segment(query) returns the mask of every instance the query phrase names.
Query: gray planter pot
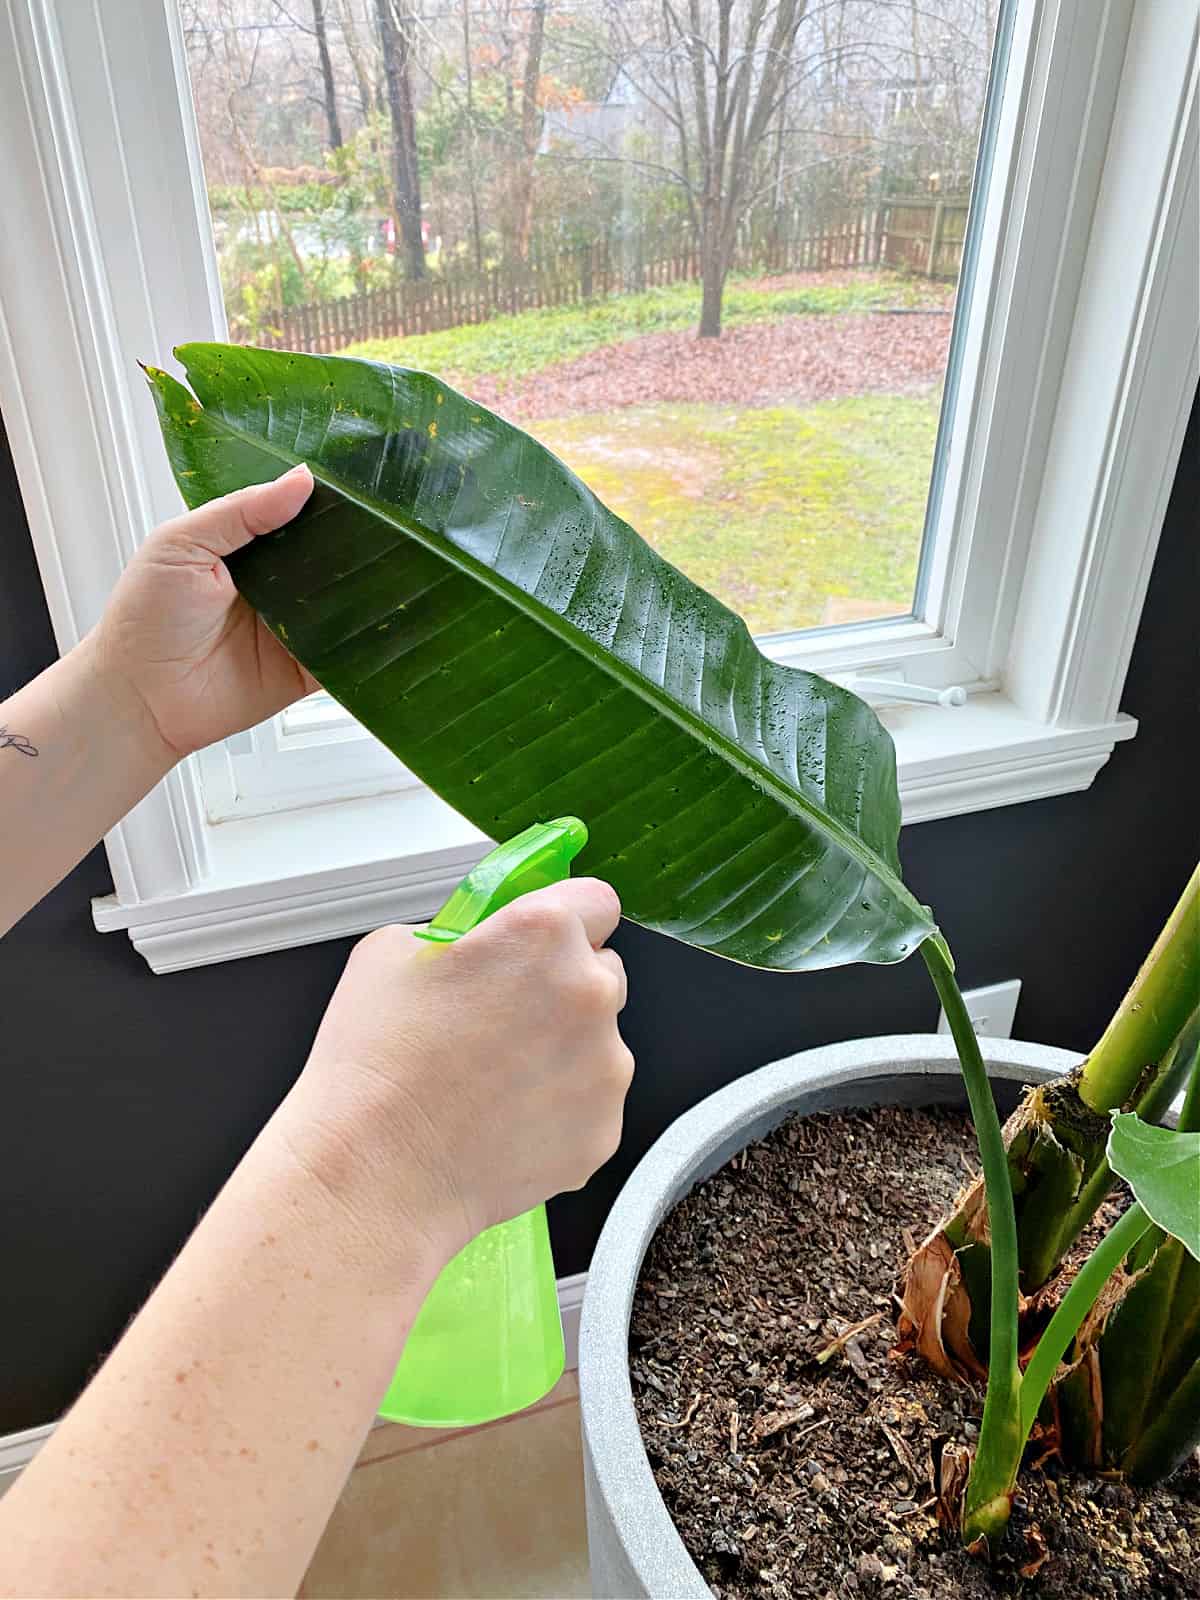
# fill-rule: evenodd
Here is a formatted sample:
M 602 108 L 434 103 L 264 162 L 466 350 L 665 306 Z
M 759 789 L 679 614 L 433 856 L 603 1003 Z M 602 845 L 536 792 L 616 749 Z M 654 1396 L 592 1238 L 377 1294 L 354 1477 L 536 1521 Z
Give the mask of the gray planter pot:
M 906 1035 L 875 1038 L 811 1050 L 761 1068 L 721 1090 L 678 1119 L 644 1157 L 624 1187 L 606 1222 L 589 1270 L 580 1331 L 579 1373 L 589 1547 L 593 1593 L 598 1600 L 709 1600 L 710 1588 L 684 1547 L 660 1495 L 643 1446 L 631 1390 L 626 1346 L 633 1298 L 644 1255 L 663 1216 L 690 1189 L 791 1114 L 886 1104 L 966 1104 L 957 1059 L 948 1035 Z M 1010 1040 L 981 1041 L 1002 1112 L 1015 1105 L 1021 1086 L 1062 1074 L 1077 1064 L 1079 1057 L 1062 1050 Z

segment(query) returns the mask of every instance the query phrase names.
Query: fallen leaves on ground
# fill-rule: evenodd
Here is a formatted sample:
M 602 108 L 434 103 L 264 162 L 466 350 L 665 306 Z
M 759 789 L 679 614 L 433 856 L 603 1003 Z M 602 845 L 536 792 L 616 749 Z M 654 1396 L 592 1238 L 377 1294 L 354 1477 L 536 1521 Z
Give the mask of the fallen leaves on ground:
M 514 383 L 489 373 L 462 380 L 463 387 L 477 400 L 519 422 L 661 402 L 748 405 L 813 402 L 849 395 L 919 391 L 940 380 L 946 368 L 952 319 L 949 309 L 791 317 L 770 323 L 745 324 L 728 329 L 717 339 L 700 339 L 694 331 L 657 333 L 627 340 L 551 366 Z

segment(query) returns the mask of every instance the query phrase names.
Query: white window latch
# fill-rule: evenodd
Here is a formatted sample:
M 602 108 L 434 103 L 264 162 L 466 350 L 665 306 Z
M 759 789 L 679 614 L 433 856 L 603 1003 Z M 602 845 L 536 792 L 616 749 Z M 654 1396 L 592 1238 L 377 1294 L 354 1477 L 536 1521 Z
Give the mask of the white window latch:
M 856 693 L 873 700 L 888 700 L 905 702 L 935 704 L 947 707 L 962 707 L 968 699 L 965 687 L 957 684 L 938 689 L 922 685 L 908 683 L 899 678 L 889 679 L 864 676 L 855 676 L 848 680 L 848 686 Z

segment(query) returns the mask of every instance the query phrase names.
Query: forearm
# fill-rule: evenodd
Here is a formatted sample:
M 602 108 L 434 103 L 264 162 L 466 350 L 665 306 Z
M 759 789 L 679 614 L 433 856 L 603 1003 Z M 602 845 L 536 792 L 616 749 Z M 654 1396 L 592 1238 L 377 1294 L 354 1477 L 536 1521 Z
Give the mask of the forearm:
M 408 1328 L 443 1259 L 419 1227 L 384 1226 L 353 1199 L 355 1183 L 370 1194 L 371 1174 L 332 1184 L 295 1155 L 288 1128 L 311 1146 L 312 1125 L 287 1101 L 243 1161 L 120 1344 L 51 1440 L 0 1506 L 0 1592 L 15 1595 L 273 1595 L 294 1594 L 392 1373 Z M 344 1170 L 353 1167 L 353 1153 L 342 1148 Z
M 100 667 L 90 637 L 0 706 L 0 935 L 4 932 L 89 851 L 168 771 L 173 759 L 140 702 Z

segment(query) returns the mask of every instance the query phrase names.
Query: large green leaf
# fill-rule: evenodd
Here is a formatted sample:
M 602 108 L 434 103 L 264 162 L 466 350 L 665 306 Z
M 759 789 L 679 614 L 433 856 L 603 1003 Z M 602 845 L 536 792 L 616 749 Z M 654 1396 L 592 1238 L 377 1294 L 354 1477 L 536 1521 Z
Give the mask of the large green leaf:
M 178 350 L 196 397 L 161 371 L 149 372 L 172 465 L 190 506 L 307 460 L 319 484 L 303 513 L 283 531 L 255 542 L 229 563 L 239 588 L 318 681 L 434 789 L 487 834 L 501 839 L 544 817 L 575 812 L 587 820 L 592 839 L 578 865 L 613 882 L 631 919 L 738 961 L 787 970 L 902 959 L 935 931 L 930 917 L 901 884 L 895 844 L 900 824 L 893 745 L 872 710 L 846 689 L 763 657 L 740 619 L 663 560 L 543 446 L 429 375 L 368 362 L 196 343 Z
M 1200 1132 L 1184 1132 L 1145 1123 L 1132 1113 L 1114 1113 L 1107 1154 L 1112 1169 L 1129 1184 L 1137 1201 L 1157 1225 L 1180 1240 L 1192 1255 L 1200 1260 Z

